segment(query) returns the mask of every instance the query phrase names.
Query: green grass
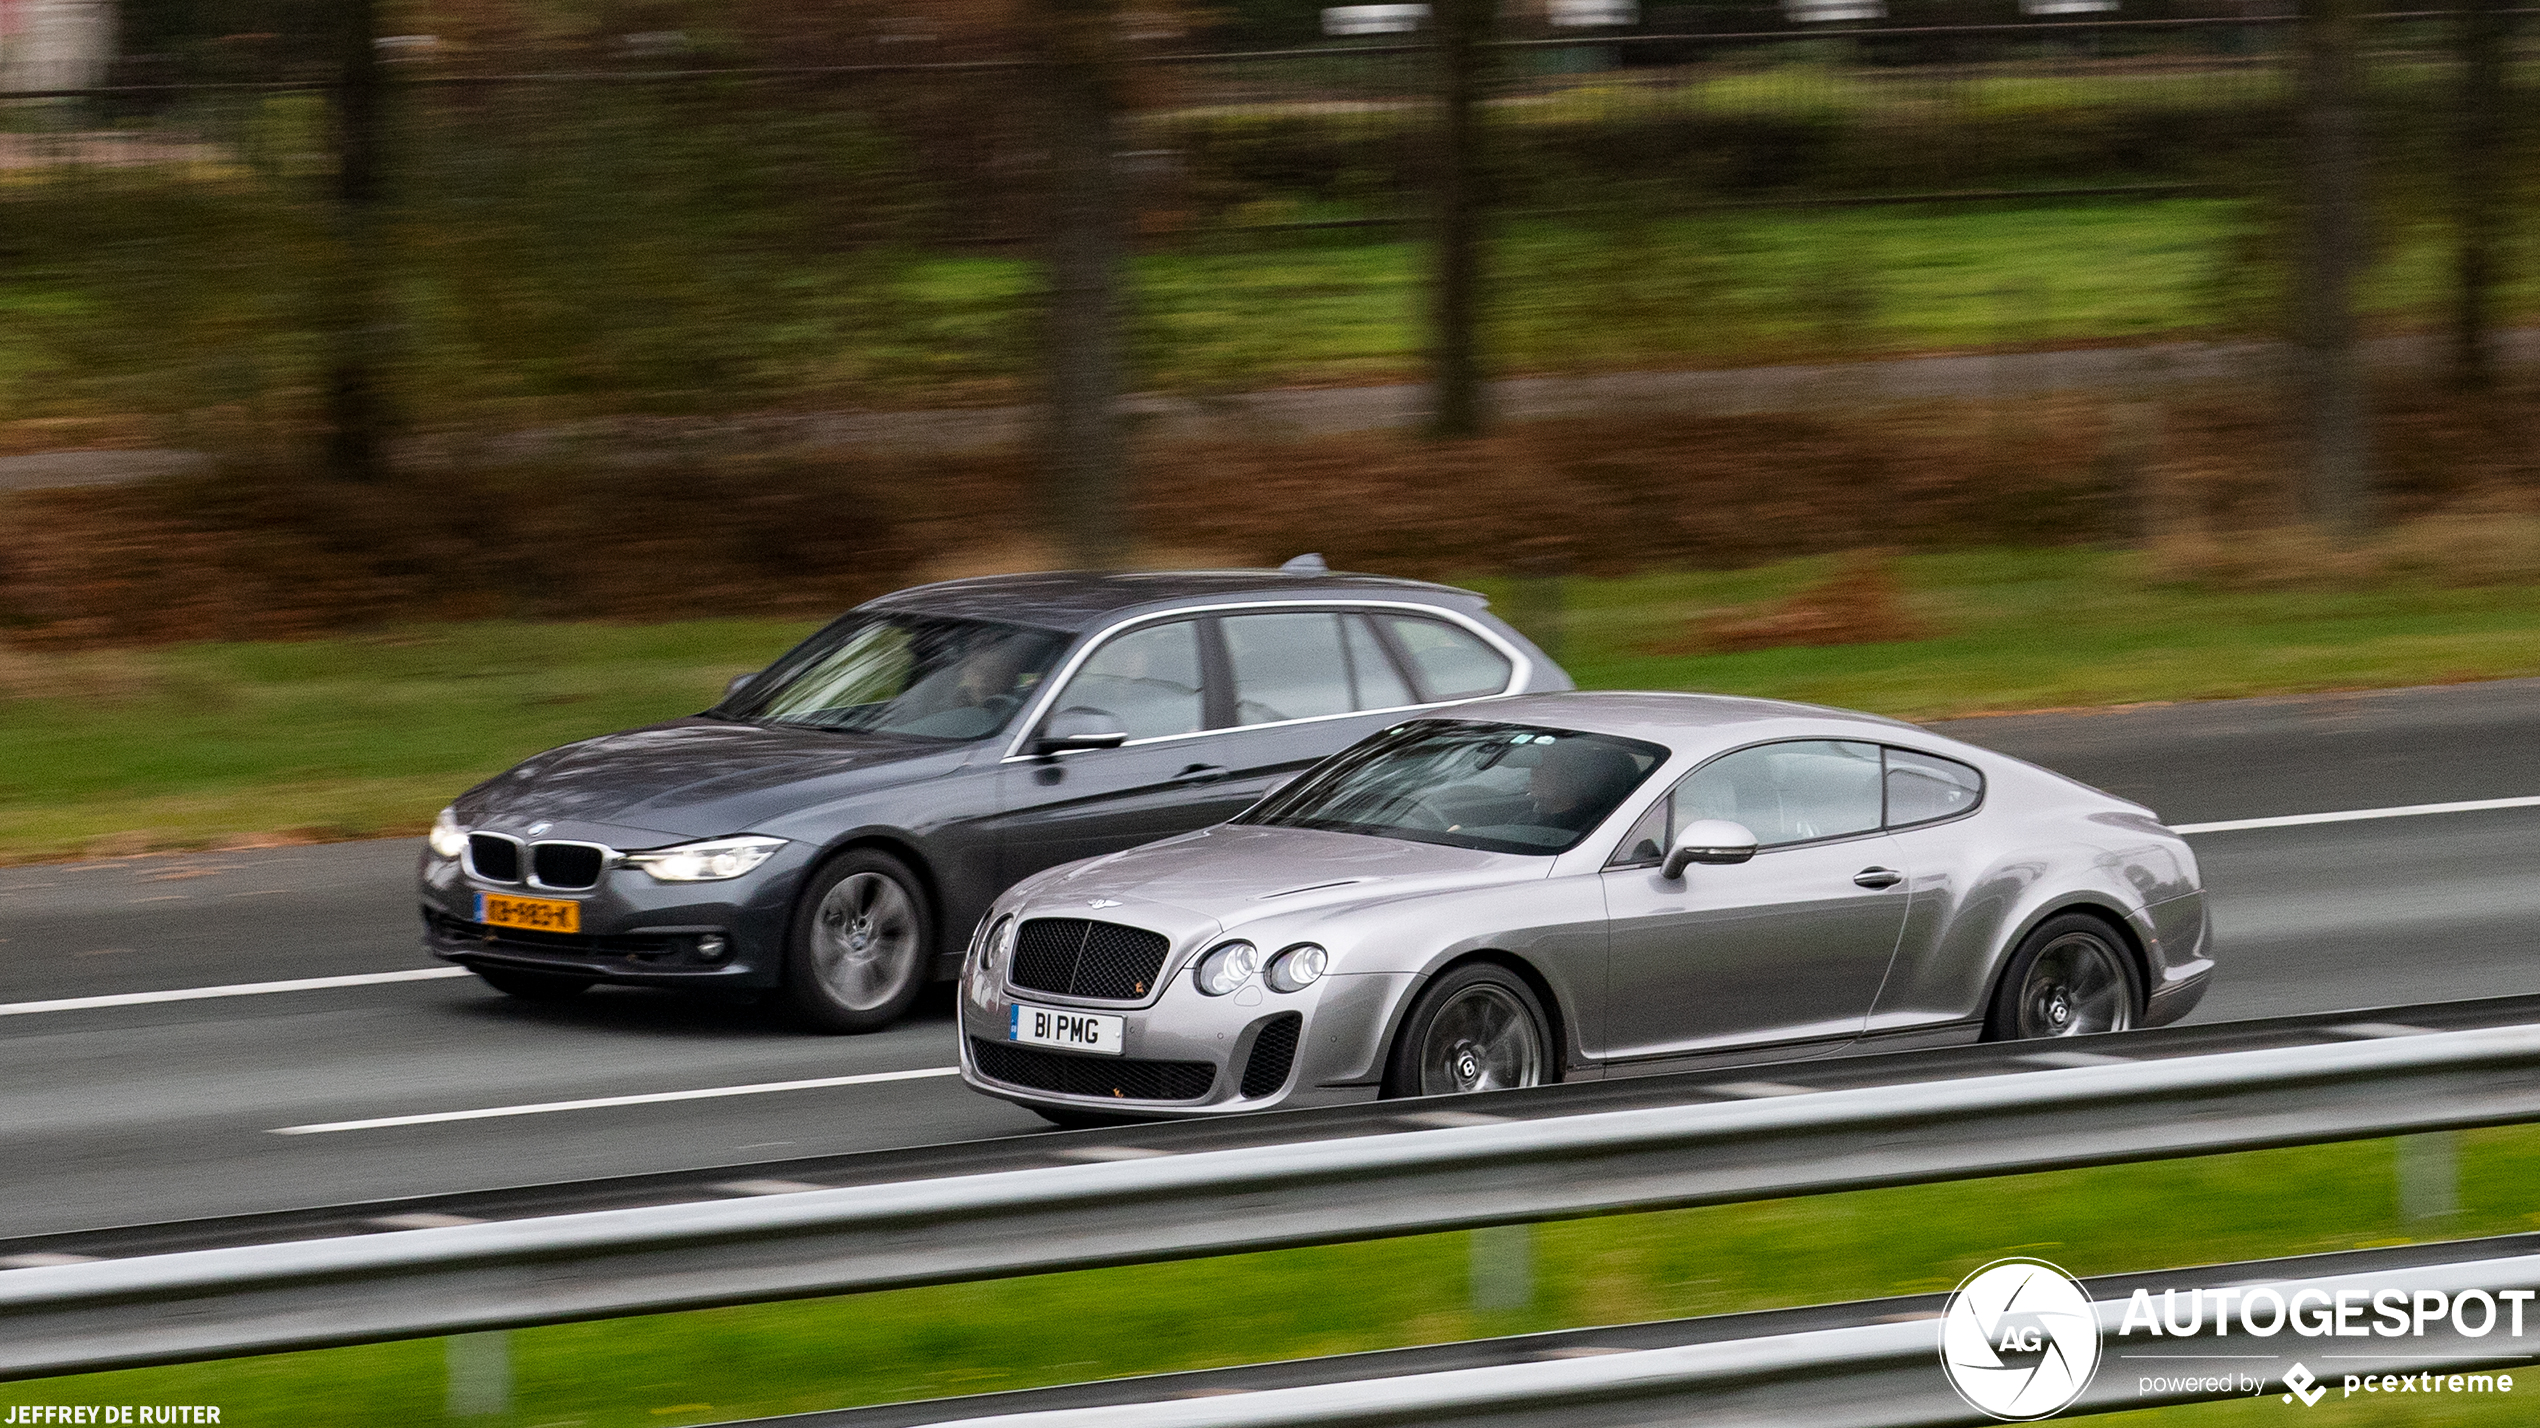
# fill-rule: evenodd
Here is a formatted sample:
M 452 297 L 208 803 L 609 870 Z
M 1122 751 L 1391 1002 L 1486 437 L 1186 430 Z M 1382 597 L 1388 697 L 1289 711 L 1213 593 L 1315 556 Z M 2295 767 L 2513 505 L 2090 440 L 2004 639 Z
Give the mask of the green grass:
M 2393 1142 L 2371 1142 L 1564 1223 L 1535 1229 L 1535 1298 L 1528 1309 L 1480 1312 L 1469 1307 L 1467 1236 L 1441 1235 L 1249 1256 L 518 1331 L 512 1337 L 516 1400 L 510 1415 L 467 1420 L 491 1428 L 599 1428 L 682 1424 L 1550 1329 L 1944 1290 L 1977 1265 L 2013 1252 L 2041 1256 L 2082 1275 L 2159 1268 L 2435 1238 L 2527 1231 L 2540 1221 L 2529 1187 L 2540 1170 L 2540 1131 L 2515 1127 L 2463 1137 L 2460 1212 L 2438 1225 L 2405 1223 L 2396 1205 Z M 0 1403 L 217 1403 L 229 1425 L 398 1425 L 442 1422 L 443 1349 L 423 1341 L 11 1384 Z M 2375 1402 L 2371 1423 L 2527 1423 L 2512 1399 L 2476 1408 L 2453 1402 L 2412 1417 Z M 2273 1401 L 2162 1411 L 2138 1420 L 2181 1428 L 2278 1421 Z
M 54 657 L 0 651 L 0 740 L 14 755 L 0 766 L 0 858 L 209 845 L 229 836 L 288 831 L 322 838 L 417 830 L 456 792 L 545 746 L 705 708 L 731 676 L 760 666 L 811 627 L 782 621 L 720 621 L 646 627 L 494 623 L 421 627 L 295 643 L 206 645 Z M 1922 719 L 1982 712 L 2540 675 L 2540 588 L 2528 586 L 2229 593 L 2153 584 L 2132 552 L 1998 549 L 1900 557 L 1895 570 L 1934 636 L 1910 642 L 1687 656 L 1645 653 L 1682 637 L 1693 616 L 1779 597 L 1825 576 L 1830 561 L 1798 560 L 1742 571 L 1569 581 L 1561 637 L 1562 660 L 1589 687 L 1681 688 L 1793 698 Z M 1512 591 L 1486 583 L 1505 609 L 1523 610 Z

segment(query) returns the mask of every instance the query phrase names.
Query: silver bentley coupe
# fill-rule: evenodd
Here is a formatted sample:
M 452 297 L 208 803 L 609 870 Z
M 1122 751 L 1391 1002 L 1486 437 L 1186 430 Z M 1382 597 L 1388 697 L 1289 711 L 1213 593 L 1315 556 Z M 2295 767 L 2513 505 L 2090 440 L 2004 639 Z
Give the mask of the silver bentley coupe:
M 2212 973 L 2204 901 L 2193 853 L 2148 810 L 2029 764 L 1875 716 L 1782 702 L 1688 694 L 1566 693 L 1505 698 L 1394 725 L 1331 757 L 1227 823 L 1037 873 L 997 898 L 972 938 L 960 987 L 961 1067 L 969 1084 L 1066 1124 L 1235 1112 L 1990 1039 L 2072 1036 L 2175 1021 L 2193 1009 Z

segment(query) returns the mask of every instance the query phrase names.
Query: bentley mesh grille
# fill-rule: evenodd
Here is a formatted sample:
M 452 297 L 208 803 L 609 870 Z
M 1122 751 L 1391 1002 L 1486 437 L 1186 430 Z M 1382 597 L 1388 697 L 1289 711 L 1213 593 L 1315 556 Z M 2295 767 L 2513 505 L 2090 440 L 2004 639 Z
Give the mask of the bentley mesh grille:
M 1285 1084 L 1298 1049 L 1302 1022 L 1302 1014 L 1291 1012 L 1271 1018 L 1257 1034 L 1240 1081 L 1240 1094 L 1247 1098 L 1266 1096 L 1276 1092 Z
M 1009 979 L 1018 988 L 1096 999 L 1126 1001 L 1142 999 L 1151 992 L 1169 949 L 1169 939 L 1153 931 L 1100 921 L 1068 918 L 1035 918 L 1021 924 Z
M 1023 1088 L 1068 1095 L 1149 1101 L 1196 1101 L 1206 1097 L 1214 1081 L 1214 1067 L 1207 1063 L 1059 1054 L 973 1036 L 970 1040 L 975 1065 L 987 1078 Z

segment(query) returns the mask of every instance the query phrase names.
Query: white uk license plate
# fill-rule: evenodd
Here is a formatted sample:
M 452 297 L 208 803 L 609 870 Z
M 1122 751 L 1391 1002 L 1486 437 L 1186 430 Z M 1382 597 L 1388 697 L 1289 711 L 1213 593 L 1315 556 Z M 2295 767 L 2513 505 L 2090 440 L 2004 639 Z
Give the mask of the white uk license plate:
M 1010 1008 L 1009 1040 L 1021 1043 L 1116 1056 L 1124 1053 L 1125 1017 L 1084 1013 L 1016 1004 Z

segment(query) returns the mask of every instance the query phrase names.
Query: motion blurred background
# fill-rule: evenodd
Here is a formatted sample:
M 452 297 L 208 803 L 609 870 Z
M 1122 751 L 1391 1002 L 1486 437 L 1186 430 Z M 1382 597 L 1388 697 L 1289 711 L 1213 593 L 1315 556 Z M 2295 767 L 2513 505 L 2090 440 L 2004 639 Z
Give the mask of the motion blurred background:
M 1475 579 L 1715 567 L 1835 550 L 2166 539 L 2173 566 L 2246 576 L 2245 530 L 2276 531 L 2267 561 L 2315 570 L 2375 527 L 2465 509 L 2495 544 L 2534 459 L 2523 384 L 2533 152 L 2527 15 L 2484 0 L 2463 11 L 2374 15 L 2356 0 L 1808 0 L 1773 4 L 1446 0 L 1423 7 L 1111 0 L 631 0 L 9 0 L 0 52 L 0 488 L 85 487 L 14 500 L 0 605 L 20 648 L 306 633 L 384 619 L 634 616 L 818 611 L 931 574 L 1046 564 L 1253 563 L 1320 548 L 1339 566 Z M 2529 539 L 2485 559 L 2540 567 Z

